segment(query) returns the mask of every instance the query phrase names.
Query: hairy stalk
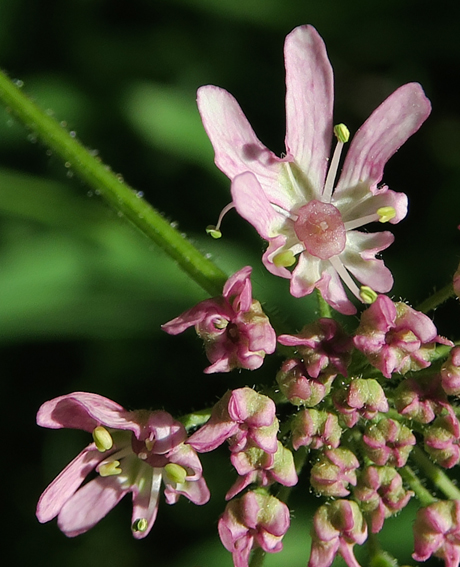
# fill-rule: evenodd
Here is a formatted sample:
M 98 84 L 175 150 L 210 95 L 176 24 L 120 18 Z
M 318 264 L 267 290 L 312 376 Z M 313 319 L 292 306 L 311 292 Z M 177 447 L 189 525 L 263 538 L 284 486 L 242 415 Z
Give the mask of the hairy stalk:
M 415 446 L 411 454 L 411 457 L 419 467 L 440 491 L 442 491 L 447 498 L 452 499 L 460 499 L 460 490 L 456 487 L 448 476 L 431 461 L 421 448 Z
M 398 564 L 395 558 L 385 551 L 382 550 L 381 546 L 376 534 L 370 533 L 366 542 L 370 559 L 369 563 L 370 567 L 397 567 Z
M 455 296 L 452 283 L 450 283 L 444 287 L 431 295 L 416 307 L 417 310 L 426 313 L 435 309 L 444 302 L 451 297 Z
M 406 466 L 398 470 L 398 471 L 403 479 L 410 487 L 414 492 L 416 496 L 420 502 L 422 506 L 427 506 L 437 501 L 437 499 L 427 490 L 411 467 L 407 465 Z
M 318 309 L 320 317 L 329 318 L 333 317 L 332 316 L 332 312 L 331 308 L 327 302 L 326 302 L 322 296 L 320 291 L 317 289 L 315 290 L 316 294 L 318 306 Z
M 0 71 L 0 99 L 12 115 L 49 147 L 86 183 L 93 188 L 113 207 L 134 224 L 137 228 L 162 249 L 199 285 L 211 295 L 219 295 L 227 276 L 217 266 L 200 252 L 166 220 L 118 176 L 85 148 L 78 140 L 71 136 L 56 120 L 41 109 L 25 95 L 21 91 L 5 74 Z
M 261 567 L 263 564 L 264 558 L 265 560 L 266 552 L 261 548 L 257 548 L 253 553 L 251 559 L 249 563 L 249 567 Z

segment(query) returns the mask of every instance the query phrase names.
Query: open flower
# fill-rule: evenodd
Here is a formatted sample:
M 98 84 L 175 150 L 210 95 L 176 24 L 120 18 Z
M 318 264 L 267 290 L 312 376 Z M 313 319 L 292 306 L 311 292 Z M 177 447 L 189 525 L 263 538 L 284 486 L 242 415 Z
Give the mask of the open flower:
M 276 336 L 267 316 L 263 312 L 260 303 L 252 298 L 252 289 L 250 279 L 252 268 L 248 266 L 240 270 L 228 279 L 224 287 L 222 296 L 203 301 L 166 324 L 162 325 L 162 329 L 168 333 L 174 335 L 181 333 L 189 327 L 194 326 L 198 335 L 204 340 L 207 357 L 212 364 L 205 369 L 204 373 L 227 372 L 235 368 L 257 369 L 262 365 L 265 354 L 272 354 L 276 347 Z
M 133 494 L 132 530 L 136 539 L 144 538 L 151 530 L 157 514 L 159 493 L 162 480 L 165 485 L 165 497 L 169 504 L 174 504 L 182 493 L 195 504 L 204 504 L 209 500 L 210 494 L 203 477 L 201 464 L 195 450 L 184 442 L 187 436 L 184 426 L 165 411 L 128 411 L 112 401 L 96 394 L 77 392 L 43 403 L 37 414 L 37 424 L 54 429 L 66 427 L 92 432 L 94 441 L 90 444 L 65 468 L 47 488 L 41 496 L 37 506 L 37 517 L 42 524 L 58 516 L 58 526 L 67 536 L 72 537 L 88 531 L 104 517 L 128 492 Z M 95 470 L 97 477 L 81 486 L 87 476 Z
M 269 244 L 262 261 L 271 273 L 291 280 L 290 289 L 294 297 L 309 295 L 316 287 L 328 303 L 342 313 L 351 314 L 356 311 L 342 287 L 341 279 L 356 297 L 363 299 L 370 290 L 359 288 L 353 278 L 377 292 L 388 292 L 394 283 L 390 271 L 374 256 L 394 242 L 391 232 L 365 233 L 355 230 L 373 221 L 397 223 L 407 214 L 407 196 L 379 185 L 386 162 L 411 135 L 416 132 L 430 113 L 431 107 L 420 86 L 415 83 L 407 84 L 397 90 L 375 111 L 354 136 L 339 179 L 335 184 L 342 146 L 348 139 L 348 131 L 342 124 L 335 129 L 338 142 L 333 157 L 329 160 L 333 130 L 333 74 L 324 43 L 315 29 L 309 25 L 296 28 L 287 36 L 285 46 L 286 86 L 286 156 L 280 159 L 259 141 L 235 99 L 226 91 L 214 86 L 205 86 L 198 90 L 198 104 L 205 129 L 214 147 L 216 164 L 232 181 L 232 199 L 238 213 L 252 224 Z

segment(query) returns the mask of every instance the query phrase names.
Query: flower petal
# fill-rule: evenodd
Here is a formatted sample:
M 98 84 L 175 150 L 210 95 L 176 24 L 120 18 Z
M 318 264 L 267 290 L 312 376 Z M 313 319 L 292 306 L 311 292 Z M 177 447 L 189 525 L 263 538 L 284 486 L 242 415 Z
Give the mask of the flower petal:
M 252 266 L 246 266 L 231 276 L 224 285 L 222 296 L 230 302 L 231 302 L 233 310 L 237 312 L 241 311 L 245 312 L 250 309 L 252 302 L 252 288 L 250 278 L 252 270 Z
M 280 230 L 285 222 L 286 217 L 275 210 L 261 186 L 257 177 L 253 173 L 247 172 L 236 176 L 232 183 L 231 190 L 232 198 L 238 213 L 255 227 L 257 231 L 262 238 L 269 239 L 278 235 Z
M 38 520 L 42 523 L 47 522 L 57 516 L 64 505 L 70 499 L 80 486 L 86 477 L 97 465 L 100 462 L 106 458 L 107 454 L 98 451 L 94 443 L 92 443 L 81 452 L 53 481 L 42 494 L 37 505 L 36 513 Z
M 205 130 L 212 143 L 215 153 L 215 164 L 232 180 L 241 173 L 249 171 L 255 175 L 269 198 L 282 207 L 288 207 L 286 199 L 278 189 L 277 181 L 281 170 L 281 163 L 286 160 L 279 158 L 263 145 L 257 137 L 235 98 L 224 89 L 209 85 L 199 88 L 197 96 L 197 102 Z
M 330 150 L 333 127 L 332 121 L 333 111 L 333 75 L 332 68 L 328 59 L 325 45 L 318 33 L 311 25 L 296 27 L 286 38 L 285 45 L 286 87 L 286 148 L 289 155 L 290 153 L 319 195 L 324 183 Z
M 129 490 L 124 488 L 116 476 L 102 477 L 98 476 L 75 493 L 66 503 L 61 510 L 58 517 L 58 525 L 62 532 L 69 537 L 74 537 L 83 533 L 95 526 L 121 499 Z
M 343 189 L 362 183 L 368 184 L 371 188 L 381 181 L 385 164 L 407 139 L 418 130 L 431 112 L 431 103 L 426 97 L 421 86 L 417 83 L 409 83 L 399 88 L 380 105 L 357 132 L 353 139 L 344 164 L 341 176 L 336 189 L 336 195 Z
M 131 420 L 132 414 L 116 403 L 98 394 L 82 392 L 74 392 L 74 393 L 58 397 L 44 403 L 40 408 L 37 414 L 37 424 L 43 427 L 52 428 L 73 428 L 92 432 L 95 427 L 99 425 L 125 430 L 130 430 L 137 434 L 140 430 L 140 425 Z
M 133 530 L 133 536 L 137 539 L 143 539 L 149 534 L 154 524 L 158 512 L 159 494 L 161 486 L 162 474 L 162 469 L 158 468 L 153 468 L 148 477 L 144 476 L 141 491 L 135 484 L 132 488 L 133 500 L 132 525 L 141 518 L 147 520 L 147 528 L 142 531 Z
M 394 240 L 393 234 L 387 231 L 369 234 L 356 231 L 347 231 L 347 247 L 340 257 L 344 265 L 354 276 L 359 282 L 370 287 L 375 291 L 381 293 L 385 293 L 389 291 L 393 284 L 393 278 L 391 273 L 382 260 L 375 259 L 375 255 L 382 250 L 387 248 Z

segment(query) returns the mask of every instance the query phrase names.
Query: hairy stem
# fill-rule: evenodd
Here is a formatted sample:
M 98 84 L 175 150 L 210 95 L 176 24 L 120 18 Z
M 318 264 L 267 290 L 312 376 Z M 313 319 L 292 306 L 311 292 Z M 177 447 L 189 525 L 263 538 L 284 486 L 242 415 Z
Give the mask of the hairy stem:
M 404 481 L 408 484 L 413 491 L 420 502 L 422 506 L 427 506 L 437 501 L 437 499 L 427 490 L 411 467 L 407 465 L 400 469 L 399 468 L 399 472 Z
M 200 252 L 165 219 L 118 176 L 92 154 L 75 138 L 53 118 L 31 101 L 5 74 L 0 71 L 0 99 L 11 114 L 59 156 L 67 166 L 85 182 L 96 190 L 113 207 L 130 221 L 143 233 L 174 259 L 187 274 L 210 295 L 219 295 L 227 276 L 217 266 Z
M 433 310 L 443 303 L 448 299 L 455 296 L 452 283 L 450 283 L 444 287 L 431 295 L 416 307 L 417 310 L 426 313 Z
M 448 476 L 432 462 L 422 449 L 416 446 L 412 450 L 411 456 L 418 466 L 441 492 L 442 491 L 447 498 L 452 499 L 460 499 L 460 490 L 456 487 Z

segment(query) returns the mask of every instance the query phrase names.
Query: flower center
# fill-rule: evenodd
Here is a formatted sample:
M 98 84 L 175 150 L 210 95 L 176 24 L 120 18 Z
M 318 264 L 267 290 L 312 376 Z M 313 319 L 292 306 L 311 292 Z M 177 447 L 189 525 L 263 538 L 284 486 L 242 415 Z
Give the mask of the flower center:
M 294 224 L 294 229 L 298 238 L 304 245 L 307 252 L 314 256 L 324 260 L 339 254 L 344 250 L 346 242 L 346 230 L 340 212 L 334 205 L 316 200 L 312 200 L 296 211 L 297 219 Z

